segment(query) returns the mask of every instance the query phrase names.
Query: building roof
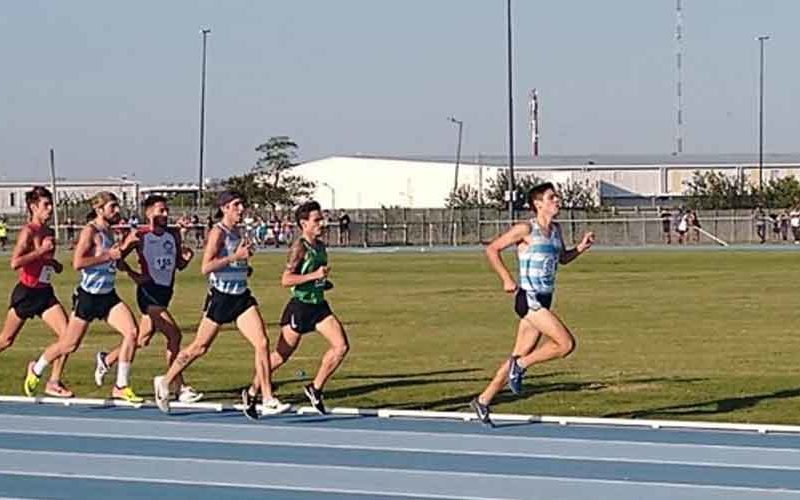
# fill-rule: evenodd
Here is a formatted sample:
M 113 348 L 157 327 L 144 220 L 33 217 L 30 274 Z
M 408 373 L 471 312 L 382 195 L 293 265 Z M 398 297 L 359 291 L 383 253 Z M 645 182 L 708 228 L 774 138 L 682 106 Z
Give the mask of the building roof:
M 625 154 L 613 155 L 606 154 L 602 155 L 559 155 L 534 157 L 530 156 L 515 156 L 514 161 L 516 167 L 542 167 L 611 166 L 617 167 L 668 166 L 706 167 L 715 166 L 757 166 L 759 162 L 758 154 L 692 154 L 670 155 Z M 387 160 L 444 163 L 454 163 L 455 156 L 378 156 L 357 154 L 348 157 L 362 159 Z M 462 155 L 461 164 L 477 164 L 502 167 L 508 165 L 508 157 L 501 155 Z M 800 153 L 774 153 L 763 155 L 764 165 L 800 165 Z

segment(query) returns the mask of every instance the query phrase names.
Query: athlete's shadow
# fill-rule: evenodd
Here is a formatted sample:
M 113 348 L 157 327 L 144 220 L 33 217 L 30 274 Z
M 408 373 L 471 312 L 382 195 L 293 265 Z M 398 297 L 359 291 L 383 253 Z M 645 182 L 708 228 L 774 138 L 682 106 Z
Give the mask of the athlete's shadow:
M 537 377 L 527 376 L 523 392 L 518 396 L 505 389 L 494 398 L 492 405 L 528 399 L 541 394 L 560 392 L 591 392 L 609 389 L 614 386 L 633 384 L 656 384 L 665 382 L 674 383 L 694 383 L 704 380 L 696 378 L 677 378 L 673 377 L 661 378 L 642 378 L 613 382 L 587 381 L 552 382 L 545 383 L 537 382 L 535 378 L 544 379 L 558 374 L 544 374 Z M 474 392 L 468 394 L 440 399 L 410 402 L 397 406 L 402 409 L 417 409 L 451 411 L 463 410 L 479 392 Z
M 755 407 L 763 401 L 784 399 L 800 397 L 800 388 L 793 388 L 767 393 L 745 396 L 717 399 L 686 404 L 666 406 L 628 412 L 617 412 L 604 415 L 605 417 L 620 418 L 643 418 L 697 415 L 712 415 L 728 413 L 742 409 Z
M 327 400 L 365 395 L 380 390 L 407 387 L 416 387 L 457 383 L 468 383 L 485 382 L 486 377 L 446 377 L 450 375 L 468 374 L 482 371 L 481 368 L 465 368 L 429 371 L 410 373 L 358 374 L 335 376 L 332 386 L 339 385 L 336 381 L 357 380 L 374 380 L 369 383 L 345 387 L 333 388 L 325 391 L 325 396 Z M 233 388 L 226 388 L 204 391 L 206 399 L 210 400 L 238 398 L 245 386 Z M 306 401 L 299 391 L 287 391 L 286 395 L 281 393 L 281 399 L 291 403 Z M 287 385 L 301 383 L 296 379 L 279 379 L 275 381 L 273 389 L 277 391 Z M 551 372 L 534 377 L 529 375 L 529 379 L 550 377 L 561 375 L 561 372 Z M 310 379 L 301 381 L 307 383 Z
M 481 368 L 462 368 L 460 369 L 454 369 L 400 374 L 395 373 L 373 374 L 362 374 L 344 375 L 335 377 L 340 380 L 359 379 L 403 379 L 430 376 L 439 375 L 445 375 L 467 373 L 481 371 Z

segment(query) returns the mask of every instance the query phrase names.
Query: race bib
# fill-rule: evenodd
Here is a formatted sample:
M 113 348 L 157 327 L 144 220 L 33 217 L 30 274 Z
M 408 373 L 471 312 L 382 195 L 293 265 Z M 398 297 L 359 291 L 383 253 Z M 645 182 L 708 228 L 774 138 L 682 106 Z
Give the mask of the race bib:
M 43 266 L 38 279 L 39 283 L 46 284 L 51 284 L 52 277 L 55 272 L 54 268 L 51 266 Z
M 156 269 L 163 271 L 172 269 L 173 265 L 173 261 L 172 257 L 159 257 L 155 259 Z

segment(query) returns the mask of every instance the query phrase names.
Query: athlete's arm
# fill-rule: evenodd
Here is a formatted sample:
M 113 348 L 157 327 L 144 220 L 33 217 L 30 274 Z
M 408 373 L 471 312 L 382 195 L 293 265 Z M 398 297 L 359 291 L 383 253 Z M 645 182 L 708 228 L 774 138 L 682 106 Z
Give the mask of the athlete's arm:
M 82 229 L 78 239 L 73 256 L 73 269 L 78 270 L 112 261 L 118 260 L 121 256 L 121 250 L 117 247 L 113 247 L 109 250 L 97 256 L 90 254 L 95 243 L 96 230 L 91 226 L 87 226 Z
M 501 254 L 504 249 L 508 247 L 519 243 L 525 239 L 530 233 L 530 225 L 527 223 L 518 223 L 494 240 L 486 247 L 485 252 L 487 258 L 493 269 L 500 278 L 503 284 L 504 290 L 508 292 L 513 292 L 516 288 L 516 283 L 504 263 Z
M 564 245 L 563 238 L 559 230 L 559 237 L 562 238 L 562 250 L 558 260 L 561 265 L 566 265 L 590 248 L 594 242 L 594 232 L 589 232 L 583 234 L 582 241 L 577 246 L 571 249 L 567 250 Z
M 189 247 L 185 247 L 182 245 L 182 241 L 179 234 L 172 233 L 176 243 L 176 266 L 177 270 L 181 271 L 185 269 L 188 265 L 194 255 L 194 253 Z
M 327 266 L 323 266 L 311 273 L 303 275 L 297 273 L 298 267 L 305 257 L 306 249 L 302 242 L 298 239 L 290 248 L 286 266 L 281 277 L 281 286 L 288 288 L 306 283 L 315 281 L 326 277 L 328 270 Z
M 54 246 L 52 238 L 45 238 L 39 248 L 32 248 L 33 238 L 33 232 L 25 225 L 20 231 L 17 237 L 16 243 L 13 250 L 10 262 L 11 268 L 15 271 L 29 263 L 34 261 L 53 250 Z

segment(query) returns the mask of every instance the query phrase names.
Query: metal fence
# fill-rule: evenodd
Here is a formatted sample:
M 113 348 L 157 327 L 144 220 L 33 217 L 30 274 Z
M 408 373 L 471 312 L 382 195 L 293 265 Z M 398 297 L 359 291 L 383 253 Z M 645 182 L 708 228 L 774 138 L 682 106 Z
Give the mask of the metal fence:
M 452 246 L 486 244 L 509 227 L 509 221 L 500 219 L 482 220 L 463 217 L 454 217 L 450 220 L 392 222 L 354 221 L 349 225 L 349 246 L 360 247 L 391 246 Z M 644 217 L 610 217 L 606 218 L 576 217 L 559 218 L 566 243 L 577 243 L 585 231 L 593 231 L 599 244 L 614 246 L 640 246 L 666 244 L 665 219 L 654 216 Z M 738 215 L 700 215 L 699 220 L 701 229 L 728 243 L 737 244 L 755 243 L 759 242 L 754 219 L 750 216 Z M 324 238 L 330 246 L 342 246 L 347 243 L 346 234 L 337 224 L 331 223 L 325 230 Z M 714 244 L 713 239 L 690 227 L 684 240 L 686 244 Z M 792 231 L 785 231 L 786 235 L 773 231 L 772 224 L 766 226 L 768 242 L 794 242 Z M 59 242 L 66 243 L 75 238 L 82 226 L 67 227 L 63 225 L 59 227 Z M 195 239 L 203 236 L 193 228 L 186 237 L 193 244 L 201 243 Z M 670 220 L 669 232 L 671 243 L 678 244 L 678 234 Z M 13 244 L 19 225 L 9 226 L 8 236 L 9 244 Z M 272 246 L 274 241 L 264 242 Z

